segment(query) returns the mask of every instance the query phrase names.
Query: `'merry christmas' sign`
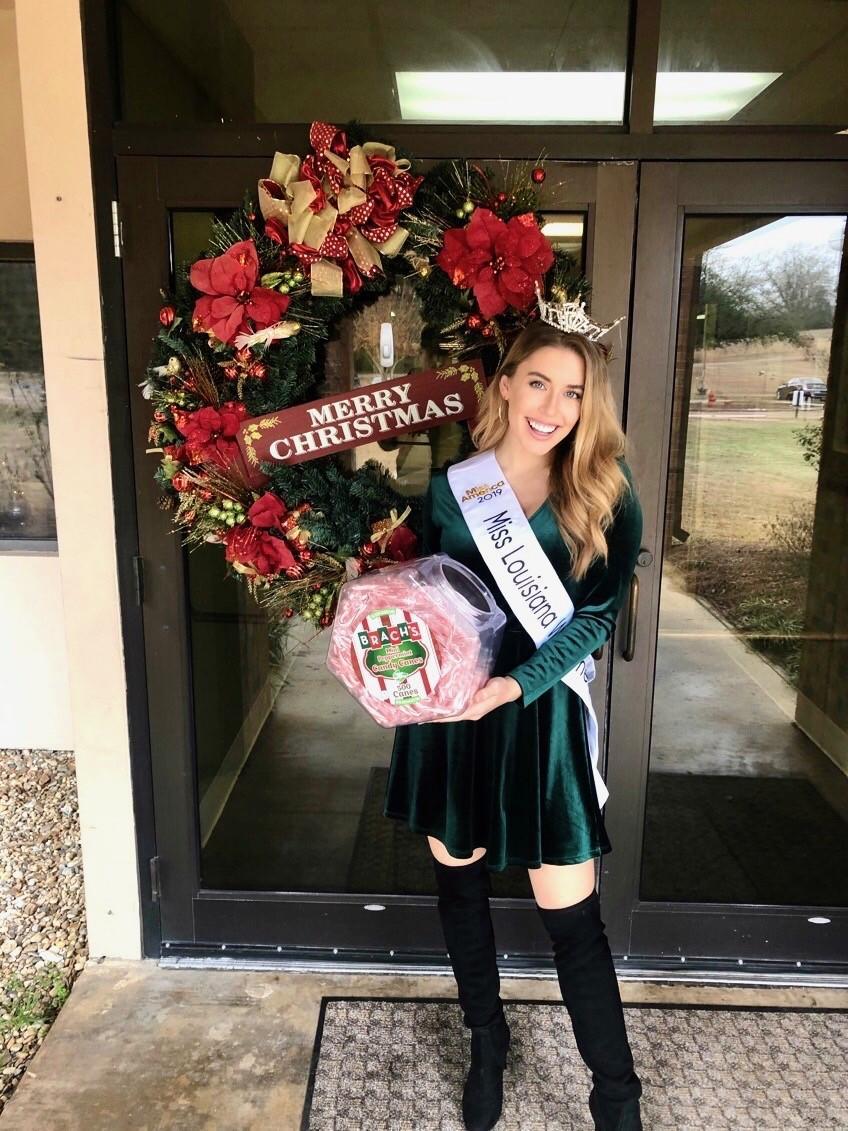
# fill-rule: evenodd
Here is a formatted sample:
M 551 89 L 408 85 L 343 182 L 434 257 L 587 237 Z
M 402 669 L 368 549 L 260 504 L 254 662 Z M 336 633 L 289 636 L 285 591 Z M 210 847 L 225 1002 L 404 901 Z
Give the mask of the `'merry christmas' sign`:
M 484 368 L 478 359 L 440 369 L 415 372 L 351 392 L 344 392 L 270 414 L 244 420 L 237 434 L 238 443 L 249 468 L 258 469 L 259 461 L 280 462 L 292 465 L 407 432 L 432 428 L 451 420 L 458 421 L 474 417 L 485 388 Z

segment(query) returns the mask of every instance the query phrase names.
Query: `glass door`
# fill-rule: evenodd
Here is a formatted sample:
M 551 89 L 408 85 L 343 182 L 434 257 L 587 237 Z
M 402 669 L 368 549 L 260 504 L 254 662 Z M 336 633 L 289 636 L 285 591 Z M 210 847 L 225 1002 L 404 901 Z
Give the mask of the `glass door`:
M 610 721 L 610 836 L 616 850 L 603 861 L 612 948 L 635 965 L 680 964 L 748 967 L 775 963 L 811 971 L 845 963 L 848 952 L 848 604 L 848 376 L 846 366 L 848 163 L 642 165 L 627 427 L 645 514 L 645 547 L 632 585 L 629 623 L 616 662 Z
M 124 278 L 141 546 L 144 565 L 144 617 L 164 953 L 214 946 L 333 957 L 412 955 L 441 962 L 445 948 L 435 912 L 435 888 L 426 838 L 381 815 L 393 733 L 376 726 L 324 668 L 329 634 L 316 635 L 304 623 L 271 624 L 244 587 L 226 576 L 217 546 L 189 553 L 181 549 L 152 479 L 156 457 L 144 454 L 150 411 L 137 386 L 143 377 L 159 303 L 159 288 L 168 285 L 177 263 L 196 259 L 205 249 L 211 216 L 230 211 L 269 169 L 270 158 L 122 158 L 118 161 L 120 198 L 125 231 Z M 544 201 L 549 235 L 570 250 L 593 284 L 593 314 L 602 321 L 628 309 L 636 195 L 634 166 L 548 163 Z M 351 451 L 351 461 L 379 458 L 404 494 L 423 494 L 432 471 L 458 450 L 458 425 L 449 426 Z M 527 871 L 512 868 L 494 877 L 496 930 L 506 953 L 533 956 L 550 948 L 534 913 Z M 352 388 L 377 380 L 375 329 L 384 318 L 351 316 L 327 351 L 323 392 Z M 427 367 L 415 331 L 416 308 L 401 291 L 385 300 L 410 329 L 401 372 Z M 626 349 L 621 347 L 612 370 L 622 404 Z M 605 686 L 605 658 L 596 686 Z

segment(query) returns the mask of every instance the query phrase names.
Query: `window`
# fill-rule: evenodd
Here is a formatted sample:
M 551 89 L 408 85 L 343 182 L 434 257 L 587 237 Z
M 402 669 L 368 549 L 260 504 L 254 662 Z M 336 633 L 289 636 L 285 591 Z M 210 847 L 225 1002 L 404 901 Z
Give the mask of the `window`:
M 0 546 L 16 548 L 29 541 L 56 541 L 56 531 L 40 326 L 33 249 L 28 244 L 0 244 L 0 309 L 4 311 L 0 345 Z
M 705 3 L 701 0 L 663 0 L 654 119 L 657 124 L 712 123 L 719 124 L 832 126 L 836 132 L 848 126 L 848 72 L 843 64 L 848 32 L 848 5 L 830 0 L 749 0 L 744 5 L 728 0 Z
M 454 6 L 429 0 L 377 0 L 366 8 L 317 0 L 294 0 L 284 5 L 248 3 L 243 0 L 122 0 L 117 7 L 122 116 L 126 123 L 238 123 L 330 121 L 340 125 L 354 118 L 367 123 L 432 122 L 623 123 L 629 5 L 618 0 L 570 3 L 539 2 L 519 5 L 496 0 Z

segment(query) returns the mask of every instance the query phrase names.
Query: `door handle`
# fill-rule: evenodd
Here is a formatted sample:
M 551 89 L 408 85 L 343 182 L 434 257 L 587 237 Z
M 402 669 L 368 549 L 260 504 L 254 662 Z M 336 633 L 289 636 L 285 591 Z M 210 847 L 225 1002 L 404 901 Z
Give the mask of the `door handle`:
M 636 630 L 639 596 L 639 580 L 634 571 L 630 584 L 627 619 L 627 627 L 624 646 L 622 652 L 622 658 L 628 662 L 633 660 L 635 654 Z M 653 563 L 653 555 L 649 550 L 643 547 L 638 554 L 636 565 L 645 568 Z
M 636 628 L 639 594 L 639 580 L 635 572 L 631 578 L 628 601 L 627 628 L 624 647 L 622 653 L 623 659 L 628 662 L 634 660 L 636 639 Z

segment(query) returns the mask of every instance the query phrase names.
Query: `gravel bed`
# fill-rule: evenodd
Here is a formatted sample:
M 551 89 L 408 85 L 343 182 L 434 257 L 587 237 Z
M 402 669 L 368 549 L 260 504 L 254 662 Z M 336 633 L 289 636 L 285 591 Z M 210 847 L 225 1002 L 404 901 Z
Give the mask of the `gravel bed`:
M 87 959 L 87 939 L 75 769 L 73 751 L 0 750 L 0 938 L 0 1113 L 51 1026 L 55 1016 Z

